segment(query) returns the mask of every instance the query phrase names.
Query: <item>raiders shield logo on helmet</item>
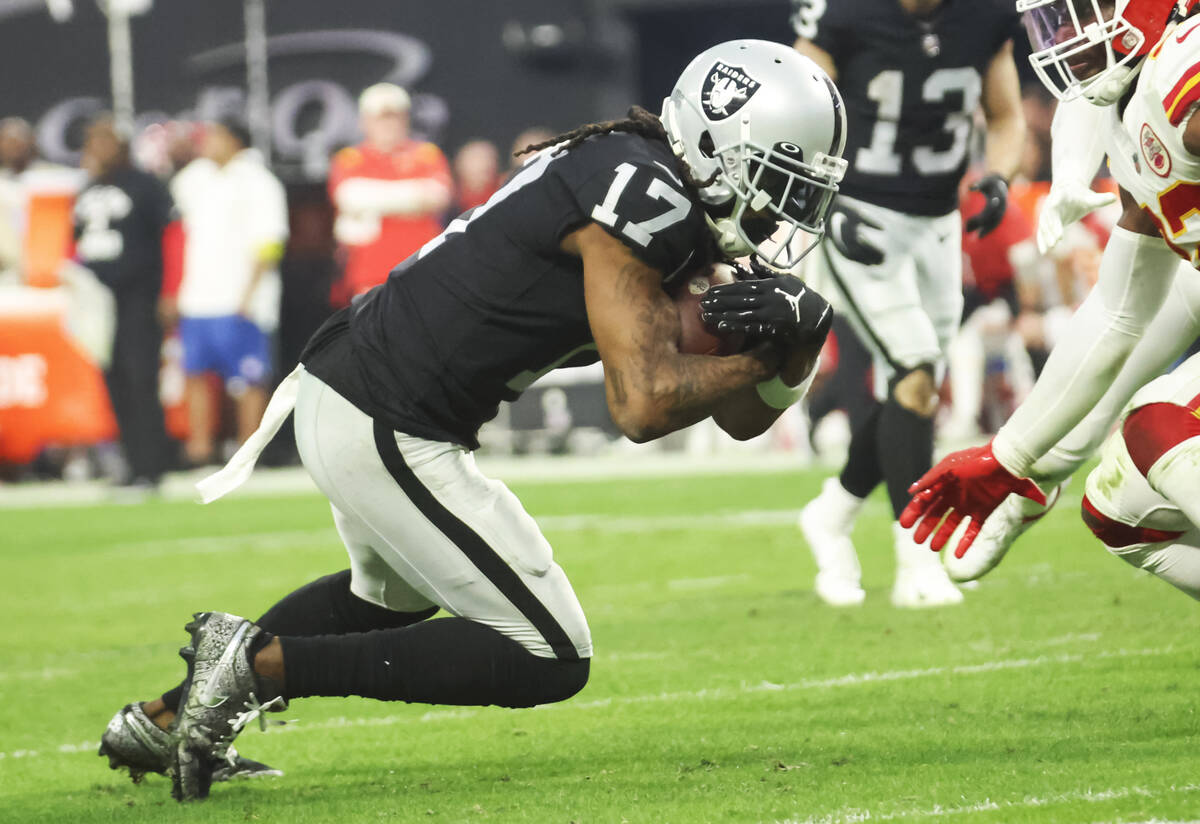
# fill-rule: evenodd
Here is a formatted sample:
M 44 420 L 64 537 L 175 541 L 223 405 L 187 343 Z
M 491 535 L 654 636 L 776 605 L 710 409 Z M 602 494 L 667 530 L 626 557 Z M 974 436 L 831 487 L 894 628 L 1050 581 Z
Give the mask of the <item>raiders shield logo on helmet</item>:
M 722 120 L 734 114 L 755 94 L 761 84 L 748 75 L 741 68 L 728 65 L 718 61 L 707 74 L 702 89 L 701 100 L 705 115 L 712 120 Z

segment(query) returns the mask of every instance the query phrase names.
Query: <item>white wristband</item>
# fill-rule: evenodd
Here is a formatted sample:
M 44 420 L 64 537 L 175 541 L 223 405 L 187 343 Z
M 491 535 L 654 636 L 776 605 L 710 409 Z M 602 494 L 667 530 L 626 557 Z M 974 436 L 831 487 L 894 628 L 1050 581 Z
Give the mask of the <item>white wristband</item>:
M 796 387 L 789 386 L 777 375 L 770 380 L 761 382 L 756 385 L 757 392 L 762 401 L 768 406 L 780 410 L 784 410 L 792 406 L 803 397 L 807 388 L 806 382 Z

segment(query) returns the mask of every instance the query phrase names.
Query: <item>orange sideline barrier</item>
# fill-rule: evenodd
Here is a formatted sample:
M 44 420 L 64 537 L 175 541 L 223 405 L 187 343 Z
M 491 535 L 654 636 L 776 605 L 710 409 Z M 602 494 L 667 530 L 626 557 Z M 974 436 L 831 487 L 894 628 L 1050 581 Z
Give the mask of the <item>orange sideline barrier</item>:
M 0 316 L 0 462 L 28 463 L 47 445 L 72 446 L 90 444 L 115 438 L 117 429 L 101 372 L 71 339 L 58 314 L 51 310 Z

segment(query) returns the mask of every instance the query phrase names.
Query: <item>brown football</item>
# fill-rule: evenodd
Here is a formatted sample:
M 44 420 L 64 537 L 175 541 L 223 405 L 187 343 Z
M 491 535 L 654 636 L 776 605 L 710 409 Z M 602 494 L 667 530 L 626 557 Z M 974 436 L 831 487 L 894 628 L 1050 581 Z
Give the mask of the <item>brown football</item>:
M 740 336 L 722 337 L 708 330 L 700 319 L 700 302 L 711 286 L 733 282 L 735 278 L 734 269 L 730 264 L 716 263 L 709 266 L 692 270 L 683 275 L 670 292 L 679 314 L 681 329 L 678 348 L 681 353 L 723 356 L 740 352 L 744 339 Z

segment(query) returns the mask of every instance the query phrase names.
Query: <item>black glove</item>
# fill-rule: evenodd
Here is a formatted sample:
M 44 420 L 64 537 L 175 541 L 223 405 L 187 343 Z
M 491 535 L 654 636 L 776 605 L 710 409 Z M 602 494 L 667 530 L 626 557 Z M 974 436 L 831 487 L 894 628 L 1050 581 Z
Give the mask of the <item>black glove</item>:
M 830 329 L 833 313 L 827 301 L 798 278 L 787 274 L 752 280 L 742 280 L 712 287 L 700 302 L 701 321 L 720 334 L 744 334 L 749 342 L 769 341 L 789 350 L 823 343 Z
M 965 225 L 966 232 L 978 231 L 978 237 L 982 238 L 993 231 L 1001 222 L 1006 211 L 1008 196 L 1008 186 L 1004 178 L 998 174 L 989 174 L 971 186 L 969 190 L 981 192 L 985 198 L 984 208 L 968 219 Z
M 840 254 L 850 260 L 867 265 L 877 265 L 883 262 L 884 254 L 880 249 L 869 243 L 862 236 L 861 231 L 863 227 L 878 230 L 883 229 L 879 224 L 840 204 L 835 200 L 827 220 L 827 234 Z
M 738 261 L 727 261 L 735 270 L 738 281 L 765 279 L 777 277 L 787 274 L 784 270 L 774 268 L 764 262 L 759 257 L 751 255 L 748 259 L 748 266 Z

